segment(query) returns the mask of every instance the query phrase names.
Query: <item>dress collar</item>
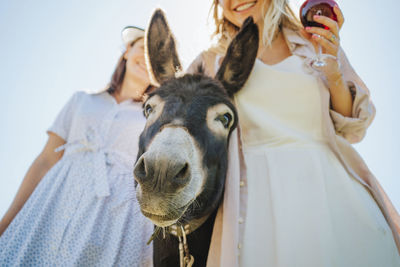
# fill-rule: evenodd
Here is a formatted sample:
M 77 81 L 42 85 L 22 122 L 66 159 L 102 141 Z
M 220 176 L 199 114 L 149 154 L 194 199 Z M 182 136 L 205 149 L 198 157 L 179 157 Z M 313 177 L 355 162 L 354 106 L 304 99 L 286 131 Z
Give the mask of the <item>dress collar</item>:
M 106 91 L 101 91 L 99 92 L 94 93 L 94 95 L 98 95 L 105 99 L 105 100 L 113 105 L 121 107 L 124 106 L 134 107 L 140 109 L 142 109 L 143 102 L 137 102 L 132 99 L 128 99 L 123 101 L 119 103 L 117 103 L 116 99 L 110 94 Z
M 298 31 L 287 28 L 283 28 L 283 33 L 292 54 L 304 58 L 305 65 L 309 66 L 306 68 L 308 73 L 312 73 L 316 71 L 311 68 L 309 68 L 310 63 L 311 61 L 315 56 L 315 51 L 314 47 L 311 42 L 301 35 L 302 34 Z
M 300 46 L 309 46 L 311 45 L 309 41 L 304 38 L 299 32 L 288 28 L 283 28 L 283 33 L 288 43 L 289 47 L 289 48 L 293 53 L 295 49 Z

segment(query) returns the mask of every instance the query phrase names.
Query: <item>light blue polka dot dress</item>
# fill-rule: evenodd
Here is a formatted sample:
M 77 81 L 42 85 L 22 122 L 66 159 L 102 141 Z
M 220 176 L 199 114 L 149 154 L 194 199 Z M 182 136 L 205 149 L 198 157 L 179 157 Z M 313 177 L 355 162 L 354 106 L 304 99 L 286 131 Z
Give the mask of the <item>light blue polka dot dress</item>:
M 62 110 L 49 131 L 55 133 L 68 142 L 61 148 L 65 150 L 62 158 L 45 175 L 21 210 L 0 238 L 0 266 L 152 266 L 152 246 L 145 244 L 152 234 L 153 226 L 141 213 L 135 196 L 133 168 L 138 149 L 138 137 L 144 126 L 145 120 L 142 114 L 141 104 L 130 100 L 117 104 L 114 98 L 106 92 L 95 94 L 76 92 Z

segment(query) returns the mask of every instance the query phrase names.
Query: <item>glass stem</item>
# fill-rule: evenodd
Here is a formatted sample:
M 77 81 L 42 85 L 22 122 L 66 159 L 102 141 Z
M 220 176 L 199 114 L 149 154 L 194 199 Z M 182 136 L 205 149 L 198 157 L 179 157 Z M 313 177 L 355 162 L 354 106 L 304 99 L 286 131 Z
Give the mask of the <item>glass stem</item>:
M 325 66 L 326 65 L 324 60 L 323 59 L 322 53 L 322 49 L 321 45 L 318 44 L 318 50 L 316 58 L 312 63 L 312 66 L 317 69 L 318 69 Z
M 317 59 L 320 63 L 322 60 L 322 47 L 319 43 L 318 46 L 318 50 Z

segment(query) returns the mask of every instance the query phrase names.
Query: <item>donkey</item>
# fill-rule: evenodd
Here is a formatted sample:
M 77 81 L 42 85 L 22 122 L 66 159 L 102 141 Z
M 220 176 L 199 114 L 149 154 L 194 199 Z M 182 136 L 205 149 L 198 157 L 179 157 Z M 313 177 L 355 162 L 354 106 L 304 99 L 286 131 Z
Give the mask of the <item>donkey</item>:
M 195 258 L 194 266 L 205 266 L 216 212 L 223 194 L 227 167 L 228 144 L 230 135 L 238 123 L 237 112 L 230 98 L 243 86 L 252 70 L 258 49 L 258 29 L 251 18 L 247 19 L 228 49 L 227 53 L 214 79 L 203 74 L 200 67 L 198 73 L 176 77 L 176 72 L 181 70 L 174 39 L 163 12 L 158 9 L 152 16 L 146 36 L 146 54 L 153 78 L 161 86 L 151 93 L 143 106 L 147 121 L 139 140 L 139 150 L 134 170 L 134 176 L 137 183 L 136 192 L 142 213 L 156 225 L 154 240 L 154 266 L 190 266 Z M 166 231 L 163 236 L 157 231 L 159 226 Z

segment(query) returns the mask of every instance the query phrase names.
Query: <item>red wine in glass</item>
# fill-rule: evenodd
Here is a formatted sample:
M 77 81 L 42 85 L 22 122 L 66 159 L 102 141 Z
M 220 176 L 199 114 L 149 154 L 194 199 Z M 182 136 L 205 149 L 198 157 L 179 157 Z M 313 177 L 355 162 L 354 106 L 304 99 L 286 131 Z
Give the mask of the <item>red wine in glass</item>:
M 333 0 L 306 0 L 302 5 L 300 9 L 300 18 L 302 23 L 304 27 L 319 27 L 328 30 L 330 29 L 326 26 L 321 24 L 314 21 L 314 15 L 325 16 L 334 20 L 337 21 L 337 17 L 334 11 L 334 6 L 338 4 Z M 326 65 L 322 58 L 322 49 L 320 45 L 318 45 L 319 53 L 318 51 L 317 59 L 312 62 L 312 65 L 316 67 L 322 67 Z

